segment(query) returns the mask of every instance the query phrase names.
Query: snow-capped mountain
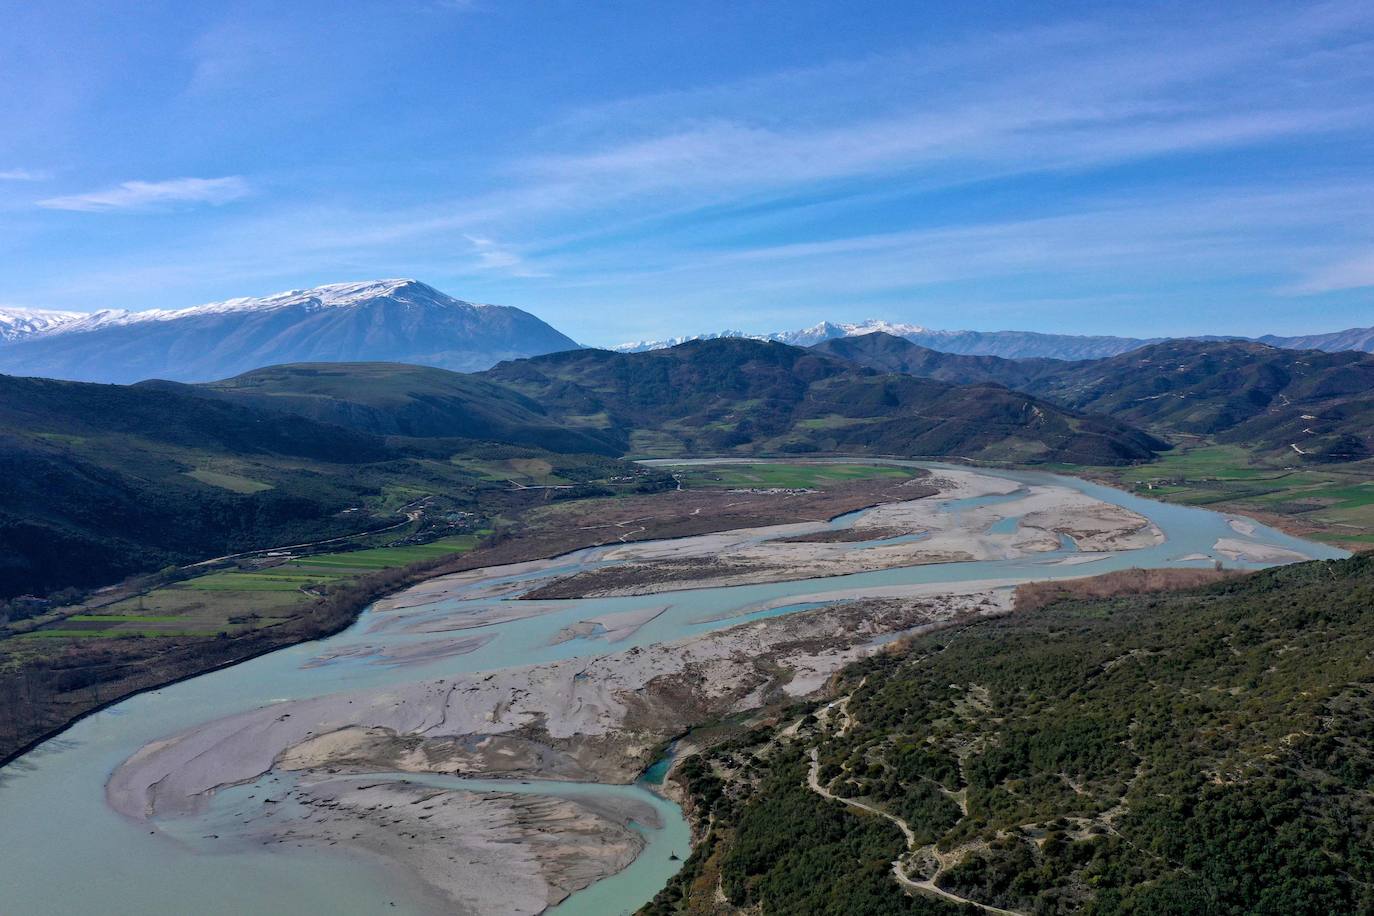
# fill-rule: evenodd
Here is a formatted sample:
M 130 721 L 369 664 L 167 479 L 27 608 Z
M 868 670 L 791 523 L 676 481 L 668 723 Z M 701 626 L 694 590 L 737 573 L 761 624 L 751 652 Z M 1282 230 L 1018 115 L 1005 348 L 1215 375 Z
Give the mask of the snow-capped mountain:
M 939 352 L 976 356 L 996 356 L 1009 359 L 1046 358 L 1073 360 L 1106 358 L 1160 342 L 1168 338 L 1139 338 L 1054 334 L 1024 331 L 952 331 L 931 329 L 919 325 L 870 319 L 857 323 L 824 322 L 800 330 L 755 334 L 732 330 L 653 341 L 646 340 L 622 344 L 611 348 L 621 352 L 640 352 L 674 346 L 693 340 L 727 337 L 744 337 L 807 347 L 832 339 L 858 336 L 881 331 Z M 1332 352 L 1351 350 L 1374 352 L 1374 328 L 1354 328 L 1343 331 L 1292 337 L 1269 335 L 1253 339 L 1280 348 L 1322 350 Z
M 53 313 L 63 318 L 0 344 L 0 372 L 87 381 L 128 382 L 151 378 L 191 381 L 220 379 L 266 365 L 297 362 L 396 361 L 467 371 L 483 370 L 502 360 L 577 348 L 578 344 L 534 316 L 517 308 L 464 302 L 415 280 L 392 279 L 336 284 L 254 298 L 238 298 L 179 310 L 107 310 L 91 313 Z
M 744 338 L 779 342 L 797 346 L 811 346 L 824 340 L 848 336 L 856 336 L 877 331 L 882 331 L 898 336 L 920 333 L 927 333 L 927 329 L 916 325 L 893 323 L 876 319 L 870 319 L 860 323 L 840 323 L 822 322 L 812 327 L 799 330 L 764 334 L 750 334 L 744 331 L 732 330 L 670 338 L 663 340 L 645 340 L 624 343 L 609 348 L 619 352 L 641 352 L 670 347 L 691 341 L 727 338 Z
M 623 352 L 639 352 L 671 346 L 691 340 L 724 337 L 746 337 L 808 347 L 830 339 L 858 336 L 881 331 L 938 351 L 974 355 L 994 355 L 1009 358 L 1048 357 L 1067 359 L 1086 359 L 1114 355 L 1157 341 L 1129 338 L 1042 334 L 1034 332 L 990 332 L 933 330 L 920 325 L 875 319 L 870 319 L 857 323 L 836 323 L 827 321 L 799 330 L 759 334 L 731 331 L 654 341 L 644 341 L 622 344 L 612 349 Z
M 0 308 L 0 342 L 16 340 L 37 334 L 51 332 L 60 326 L 86 317 L 84 313 L 18 308 Z

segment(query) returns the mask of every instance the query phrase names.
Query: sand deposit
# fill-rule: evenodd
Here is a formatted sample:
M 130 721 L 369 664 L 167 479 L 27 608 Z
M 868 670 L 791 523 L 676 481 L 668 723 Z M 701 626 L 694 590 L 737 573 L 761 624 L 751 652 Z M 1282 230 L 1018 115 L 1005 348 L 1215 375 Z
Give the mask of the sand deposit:
M 527 593 L 533 599 L 608 597 L 842 575 L 918 565 L 1013 558 L 1061 549 L 1061 534 L 1084 553 L 1141 549 L 1163 542 L 1163 533 L 1143 516 L 1064 486 L 1021 484 L 968 470 L 943 470 L 922 482 L 939 488 L 935 495 L 878 506 L 858 518 L 842 540 L 826 536 L 836 530 L 812 525 L 740 530 L 664 543 L 625 546 L 606 550 L 602 558 L 616 565 L 583 571 L 554 581 Z M 983 497 L 1015 497 L 956 512 L 946 511 L 947 501 Z M 856 548 L 854 540 L 884 541 L 906 534 L 914 540 Z M 1005 520 L 1018 521 L 1006 531 Z

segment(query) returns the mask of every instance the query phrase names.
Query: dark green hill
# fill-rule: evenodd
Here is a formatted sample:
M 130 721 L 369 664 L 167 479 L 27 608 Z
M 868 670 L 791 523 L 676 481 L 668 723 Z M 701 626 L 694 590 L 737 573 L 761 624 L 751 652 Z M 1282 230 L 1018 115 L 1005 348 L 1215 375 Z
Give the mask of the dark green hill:
M 939 353 L 883 333 L 827 341 L 811 348 L 871 368 L 960 383 L 996 382 L 1076 410 L 1116 418 L 1150 429 L 1206 436 L 1295 460 L 1322 461 L 1354 461 L 1374 456 L 1374 354 L 1282 349 L 1256 342 L 1228 340 L 1170 340 L 1108 358 L 1088 361 L 1020 360 Z
M 845 669 L 833 689 L 849 700 L 824 723 L 806 719 L 794 740 L 763 729 L 682 762 L 696 818 L 710 829 L 681 874 L 646 912 L 661 914 L 696 912 L 721 887 L 732 905 L 778 912 L 867 914 L 962 912 L 929 894 L 907 895 L 892 877 L 891 862 L 906 851 L 903 836 L 887 821 L 854 815 L 806 787 L 810 753 L 817 753 L 819 781 L 838 796 L 863 800 L 903 819 L 921 843 L 952 855 L 943 866 L 926 852 L 906 857 L 908 872 L 962 898 L 1030 914 L 1291 914 L 1374 913 L 1374 556 L 1279 567 L 1192 591 L 1066 601 L 923 636 Z
M 633 354 L 579 350 L 499 364 L 481 376 L 521 392 L 570 424 L 620 435 L 628 452 L 653 455 L 854 452 L 912 456 L 956 456 L 1000 460 L 1118 464 L 1150 459 L 1163 443 L 1117 420 L 1086 416 L 996 385 L 966 387 L 905 375 L 880 373 L 819 352 L 775 343 L 734 338 L 692 342 L 668 349 Z
M 119 386 L 0 376 L 0 597 L 106 584 L 125 576 L 247 549 L 310 541 L 376 528 L 396 521 L 403 506 L 427 494 L 437 495 L 447 506 L 465 507 L 477 491 L 510 486 L 500 476 L 503 457 L 550 456 L 546 451 L 497 446 L 452 439 L 394 439 L 187 392 L 182 385 Z M 573 465 L 590 460 L 569 455 L 556 461 Z
M 221 381 L 193 386 L 179 386 L 185 391 L 248 406 L 293 414 L 314 420 L 384 436 L 465 438 L 535 446 L 561 452 L 616 454 L 615 437 L 595 430 L 570 428 L 551 417 L 541 405 L 519 393 L 475 376 L 435 368 L 395 363 L 320 363 L 271 366 Z M 165 386 L 173 383 L 153 382 L 146 385 Z
M 805 349 L 738 339 L 706 341 L 638 355 L 581 350 L 507 363 L 479 376 L 385 362 L 275 366 L 209 385 L 151 382 L 129 387 L 0 376 L 0 595 L 107 583 L 130 573 L 273 544 L 307 541 L 376 527 L 410 501 L 430 493 L 461 505 L 478 487 L 509 486 L 510 467 L 470 454 L 484 442 L 522 450 L 546 469 L 537 482 L 574 485 L 605 475 L 555 473 L 552 466 L 601 465 L 612 455 L 865 453 L 1107 465 L 1148 460 L 1163 443 L 1118 421 L 1079 414 L 997 385 L 966 386 L 876 371 Z
M 0 594 L 107 583 L 131 572 L 222 553 L 264 539 L 343 531 L 364 526 L 331 517 L 360 500 L 358 489 L 337 484 L 362 464 L 393 458 L 381 438 L 156 390 L 0 376 Z M 301 464 L 336 468 L 340 474 L 307 475 L 284 469 Z
M 858 336 L 833 338 L 812 346 L 812 350 L 883 372 L 902 373 L 958 384 L 998 383 L 1011 388 L 1026 389 L 1036 380 L 1075 364 L 1068 361 L 1044 358 L 1008 359 L 996 356 L 946 353 L 920 346 L 904 338 L 880 331 Z
M 1070 364 L 1025 386 L 1034 393 L 1076 409 L 1118 417 L 1137 424 L 1201 434 L 1256 449 L 1325 461 L 1352 461 L 1374 456 L 1374 354 L 1289 350 L 1248 342 L 1168 341 L 1108 359 Z

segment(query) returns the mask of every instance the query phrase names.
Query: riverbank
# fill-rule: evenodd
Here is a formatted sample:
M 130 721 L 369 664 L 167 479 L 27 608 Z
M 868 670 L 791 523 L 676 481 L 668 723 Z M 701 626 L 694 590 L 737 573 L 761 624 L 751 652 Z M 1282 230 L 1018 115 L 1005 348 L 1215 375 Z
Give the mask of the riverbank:
M 760 529 L 744 529 L 665 549 L 630 545 L 607 553 L 605 559 L 615 565 L 565 576 L 524 594 L 530 600 L 616 597 L 799 579 L 818 579 L 902 567 L 1013 558 L 1057 551 L 1066 537 L 1082 552 L 1093 553 L 1140 549 L 1162 543 L 1162 532 L 1139 514 L 1058 485 L 1027 486 L 969 470 L 943 469 L 923 481 L 921 498 L 899 500 L 874 508 L 846 528 L 823 530 L 798 526 L 796 534 Z M 955 501 L 980 501 L 954 516 L 943 510 L 945 504 Z
M 413 912 L 436 900 L 455 910 L 466 888 L 481 886 L 461 854 L 447 865 L 412 849 L 410 819 L 395 805 L 367 830 L 394 828 L 394 838 L 348 852 L 354 833 L 345 828 L 363 809 L 330 797 L 319 805 L 256 791 L 264 779 L 303 788 L 345 777 L 378 783 L 464 779 L 481 783 L 442 787 L 495 794 L 519 792 L 561 800 L 620 790 L 652 803 L 647 791 L 628 785 L 671 739 L 696 722 L 725 719 L 815 696 L 836 672 L 906 634 L 1006 612 L 1010 585 L 1034 579 L 1065 578 L 1141 564 L 1188 564 L 1223 536 L 1298 547 L 1264 528 L 1248 538 L 1220 516 L 1128 500 L 1123 507 L 1156 523 L 1169 541 L 1129 551 L 1083 554 L 1064 541 L 1053 553 L 862 572 L 851 575 L 589 600 L 511 600 L 553 578 L 616 563 L 605 557 L 632 547 L 618 543 L 553 559 L 454 573 L 375 604 L 354 626 L 320 644 L 289 649 L 124 704 L 115 713 L 95 717 L 5 774 L 0 832 L 26 836 L 5 871 L 12 897 L 33 913 L 88 907 L 128 894 L 102 877 L 136 880 L 143 912 L 171 912 L 166 898 L 224 873 L 223 852 L 233 849 L 233 874 L 254 876 L 223 898 L 226 912 L 314 905 L 324 893 L 347 885 L 351 901 L 337 912 L 363 912 L 380 895 Z M 669 806 L 657 808 L 667 827 L 637 829 L 647 844 L 632 864 L 572 895 L 559 913 L 612 913 L 646 901 L 679 866 L 687 846 L 681 813 Z M 1031 473 L 984 473 L 1002 491 L 944 501 L 939 513 L 981 528 L 980 509 L 1025 497 L 1036 486 L 1068 487 L 1098 500 L 1116 498 L 1090 485 Z M 250 820 L 284 839 L 312 832 L 316 816 L 332 823 L 316 840 L 287 839 L 264 848 L 241 835 Z M 78 885 L 60 882 L 52 871 L 74 861 L 107 862 Z M 688 539 L 640 545 L 646 556 L 663 559 L 701 545 Z M 814 524 L 856 527 L 881 510 Z M 249 805 L 238 818 L 219 816 L 231 799 Z M 42 855 L 47 836 L 63 838 L 59 857 Z M 776 526 L 765 538 L 798 534 L 795 526 Z M 424 877 L 407 860 L 413 852 L 431 873 Z M 23 824 L 47 824 L 36 838 Z M 90 797 L 114 770 L 105 793 Z M 850 550 L 876 549 L 860 540 Z
M 480 567 L 543 559 L 607 543 L 687 536 L 751 524 L 772 524 L 795 517 L 823 519 L 870 506 L 885 499 L 896 481 L 885 479 L 844 481 L 813 493 L 780 497 L 761 494 L 728 496 L 720 491 L 677 491 L 526 505 L 502 523 L 499 533 L 471 551 L 368 571 L 346 585 L 331 581 L 316 594 L 298 592 L 293 584 L 285 590 L 250 591 L 236 597 L 240 603 L 222 613 L 223 621 L 199 626 L 209 632 L 175 635 L 164 614 L 183 612 L 161 610 L 145 588 L 121 597 L 121 607 L 97 609 L 111 627 L 126 619 L 158 618 L 141 624 L 142 630 L 108 636 L 61 631 L 0 639 L 0 766 L 9 763 L 88 716 L 134 696 L 292 646 L 327 638 L 347 628 L 371 602 L 433 578 Z M 227 593 L 217 589 L 190 593 L 223 604 Z M 244 626 L 226 622 L 236 614 L 249 622 Z
M 553 799 L 544 808 L 526 799 L 513 811 L 503 798 L 484 795 L 477 806 L 506 812 L 445 817 L 374 795 L 403 791 L 371 775 L 367 781 L 370 803 L 328 794 L 348 774 L 404 773 L 628 784 L 639 775 L 666 741 L 705 720 L 816 695 L 834 673 L 898 635 L 917 634 L 1010 610 L 1011 591 L 968 582 L 961 592 L 921 598 L 873 599 L 742 624 L 696 637 L 606 655 L 425 681 L 380 692 L 348 693 L 267 706 L 154 743 L 122 765 L 110 779 L 106 796 L 116 811 L 151 823 L 202 813 L 226 787 L 250 784 L 270 773 L 289 774 L 298 786 L 296 816 L 259 810 L 234 826 L 236 842 L 262 839 L 340 846 L 381 860 L 431 895 L 465 912 L 491 912 L 494 862 L 474 853 L 535 834 L 544 839 L 521 847 L 521 875 L 529 875 L 550 893 L 563 894 L 622 869 L 634 856 L 618 819 Z M 456 847 L 424 842 L 460 829 L 465 839 Z M 539 912 L 552 898 L 531 908 L 500 897 L 509 912 Z M 568 850 L 583 847 L 587 853 L 569 873 Z M 462 801 L 444 796 L 444 807 Z

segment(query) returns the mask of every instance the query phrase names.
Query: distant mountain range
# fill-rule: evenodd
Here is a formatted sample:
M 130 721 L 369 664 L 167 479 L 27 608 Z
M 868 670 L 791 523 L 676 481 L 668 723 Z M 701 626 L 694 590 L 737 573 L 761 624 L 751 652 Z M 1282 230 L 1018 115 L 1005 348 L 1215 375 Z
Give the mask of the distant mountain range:
M 502 363 L 483 374 L 463 374 L 425 367 L 378 363 L 307 364 L 267 367 L 224 381 L 194 385 L 155 381 L 137 385 L 277 413 L 287 413 L 373 435 L 415 438 L 462 437 L 568 452 L 623 455 L 873 453 L 1114 464 L 1150 459 L 1163 442 L 1117 420 L 1086 416 L 999 386 L 959 386 L 931 379 L 883 373 L 802 348 L 752 340 L 722 339 L 641 354 L 620 354 L 588 348 Z
M 1032 463 L 1049 461 L 1113 465 L 1148 460 L 1166 444 L 1116 419 L 1085 415 L 997 385 L 962 386 L 931 379 L 883 373 L 807 349 L 772 342 L 728 338 L 690 342 L 673 348 L 633 354 L 586 349 L 503 363 L 481 377 L 519 392 L 568 425 L 620 436 L 625 452 L 641 456 L 794 454 L 864 454 L 915 456 L 951 456 Z
M 421 365 L 466 372 L 484 371 L 501 361 L 577 349 L 581 345 L 533 315 L 517 308 L 464 302 L 415 280 L 395 279 L 333 284 L 258 298 L 239 298 L 178 310 L 104 310 L 91 313 L 0 308 L 0 373 L 84 381 L 128 383 L 155 378 L 191 382 L 228 378 L 265 366 L 300 363 L 377 361 Z M 824 323 L 798 330 L 755 335 L 733 330 L 670 339 L 632 342 L 609 348 L 617 353 L 642 353 L 700 340 L 753 339 L 804 347 L 876 333 L 888 334 L 940 353 L 1020 359 L 1092 360 L 1123 354 L 1167 339 L 1052 334 L 1024 331 L 949 331 L 872 319 L 858 323 Z M 1283 348 L 1374 352 L 1373 327 L 1293 337 L 1266 335 L 1256 341 Z M 928 374 L 951 382 L 967 379 Z M 1209 337 L 1202 340 L 1239 340 L 1235 337 Z
M 604 469 L 619 455 L 875 454 L 1104 465 L 1148 461 L 1167 444 L 1120 419 L 1087 415 L 999 385 L 964 385 L 879 371 L 815 351 L 768 342 L 728 338 L 635 355 L 583 348 L 502 363 L 485 373 L 468 374 L 427 367 L 372 362 L 273 366 L 214 383 L 192 384 L 161 380 L 134 385 L 109 385 L 0 375 L 0 597 L 110 581 L 123 575 L 253 547 L 310 540 L 377 526 L 381 517 L 392 518 L 400 495 L 436 494 L 463 505 L 485 487 L 505 490 L 505 479 L 482 471 L 495 459 L 532 457 L 558 467 Z
M 1150 429 L 1215 437 L 1218 441 L 1239 443 L 1259 451 L 1269 451 L 1316 461 L 1354 461 L 1374 456 L 1374 355 L 1355 351 L 1327 352 L 1281 348 L 1249 340 L 1169 340 L 1098 360 L 1067 361 L 1044 359 L 1010 360 L 997 357 L 940 353 L 887 333 L 826 340 L 811 349 L 870 368 L 963 384 L 996 383 L 1073 409 L 1116 418 Z
M 371 361 L 403 362 L 476 372 L 504 360 L 575 348 L 578 344 L 532 315 L 517 308 L 464 302 L 417 281 L 398 279 L 335 284 L 258 298 L 241 298 L 184 309 L 82 313 L 11 310 L 0 312 L 0 373 L 89 381 L 127 383 L 152 378 L 200 382 L 235 375 L 267 365 L 302 362 Z
M 764 334 L 750 334 L 733 330 L 661 340 L 624 343 L 611 349 L 620 352 L 642 352 L 674 346 L 691 340 L 727 338 L 749 338 L 809 347 L 824 341 L 879 332 L 902 338 L 935 351 L 958 354 L 994 356 L 1010 359 L 1046 358 L 1068 360 L 1096 359 L 1117 355 L 1168 339 L 1052 334 L 1024 331 L 947 331 L 930 329 L 922 326 L 870 319 L 859 323 L 840 323 L 824 322 L 805 329 Z M 1331 351 L 1354 350 L 1374 353 L 1374 326 L 1320 334 L 1289 337 L 1266 335 L 1254 340 L 1277 347 Z M 1213 336 L 1195 339 L 1212 340 L 1249 338 Z

